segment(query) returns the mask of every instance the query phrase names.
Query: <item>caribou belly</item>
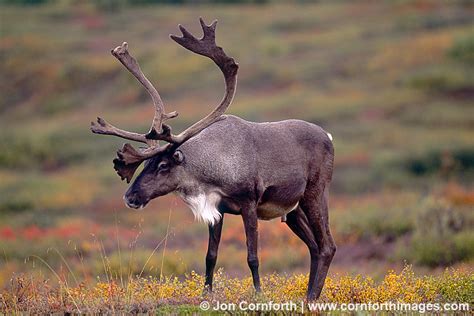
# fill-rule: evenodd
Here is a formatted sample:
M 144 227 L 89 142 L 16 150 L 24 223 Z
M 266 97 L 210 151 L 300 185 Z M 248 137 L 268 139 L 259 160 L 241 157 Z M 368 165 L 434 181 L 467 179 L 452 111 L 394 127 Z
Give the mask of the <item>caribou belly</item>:
M 276 218 L 281 217 L 287 214 L 297 208 L 298 204 L 298 202 L 293 205 L 288 206 L 270 202 L 266 202 L 264 203 L 259 205 L 257 209 L 257 215 L 259 219 L 264 220 L 270 220 Z

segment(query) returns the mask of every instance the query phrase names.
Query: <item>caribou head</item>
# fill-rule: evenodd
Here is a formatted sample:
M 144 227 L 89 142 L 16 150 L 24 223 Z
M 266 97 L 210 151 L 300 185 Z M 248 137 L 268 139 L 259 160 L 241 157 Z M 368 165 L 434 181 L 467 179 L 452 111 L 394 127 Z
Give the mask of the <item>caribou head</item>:
M 212 112 L 177 135 L 172 134 L 170 126 L 164 122 L 179 115 L 176 111 L 166 113 L 163 102 L 157 90 L 145 76 L 135 58 L 129 53 L 128 46 L 126 42 L 110 51 L 145 88 L 151 97 L 155 108 L 154 117 L 149 131 L 145 134 L 141 134 L 123 130 L 112 125 L 99 117 L 96 122 L 91 122 L 91 131 L 96 134 L 111 135 L 146 144 L 146 148 L 136 149 L 130 143 L 125 143 L 122 148 L 117 151 L 117 156 L 113 161 L 114 167 L 121 179 L 130 182 L 136 170 L 143 161 L 147 161 L 144 169 L 127 191 L 124 197 L 127 206 L 134 208 L 142 208 L 152 199 L 169 193 L 177 189 L 180 172 L 179 166 L 185 158 L 182 152 L 177 150 L 179 146 L 215 122 L 225 118 L 223 114 L 231 103 L 236 89 L 238 65 L 233 58 L 227 56 L 222 48 L 216 45 L 215 39 L 216 21 L 207 26 L 201 17 L 200 19 L 203 35 L 202 39 L 197 39 L 183 27 L 179 25 L 182 36 L 169 35 L 173 40 L 185 48 L 197 54 L 210 58 L 221 70 L 224 76 L 226 89 L 224 97 L 220 103 Z M 160 141 L 164 141 L 167 145 L 160 145 Z

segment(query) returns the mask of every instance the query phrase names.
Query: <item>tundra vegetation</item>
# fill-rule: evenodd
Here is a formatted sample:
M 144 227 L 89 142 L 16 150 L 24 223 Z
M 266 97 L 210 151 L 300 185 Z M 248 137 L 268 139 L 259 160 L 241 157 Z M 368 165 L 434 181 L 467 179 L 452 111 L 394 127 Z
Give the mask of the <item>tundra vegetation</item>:
M 330 200 L 330 224 L 338 247 L 321 300 L 329 302 L 397 301 L 416 302 L 460 301 L 473 303 L 474 218 L 474 152 L 473 147 L 474 43 L 472 4 L 466 1 L 332 2 L 284 4 L 280 3 L 184 6 L 110 4 L 106 1 L 82 3 L 45 1 L 42 5 L 24 6 L 1 3 L 0 120 L 0 311 L 141 311 L 162 310 L 195 311 L 201 298 L 208 227 L 194 222 L 193 215 L 179 199 L 170 195 L 152 202 L 142 213 L 126 209 L 121 198 L 127 187 L 113 172 L 111 160 L 123 141 L 94 137 L 88 130 L 90 118 L 99 113 L 128 130 L 146 132 L 153 111 L 147 94 L 108 52 L 126 39 L 146 74 L 157 87 L 169 108 L 181 114 L 172 122 L 177 132 L 194 122 L 219 101 L 222 81 L 212 62 L 185 52 L 167 38 L 180 22 L 199 35 L 195 18 L 219 19 L 218 42 L 240 62 L 238 93 L 229 112 L 254 122 L 299 118 L 318 124 L 333 135 L 336 158 Z M 246 260 L 245 237 L 240 217 L 226 216 L 217 266 L 223 269 L 216 275 L 214 298 L 231 301 L 245 299 L 285 301 L 304 297 L 309 263 L 306 246 L 283 224 L 260 222 L 260 264 L 263 296 L 253 296 Z

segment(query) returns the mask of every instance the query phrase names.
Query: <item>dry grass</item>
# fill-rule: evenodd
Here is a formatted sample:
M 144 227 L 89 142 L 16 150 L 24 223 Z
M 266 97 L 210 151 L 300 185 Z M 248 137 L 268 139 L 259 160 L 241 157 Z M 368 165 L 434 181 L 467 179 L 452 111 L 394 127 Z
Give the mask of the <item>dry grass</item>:
M 131 278 L 125 285 L 116 279 L 72 285 L 62 282 L 53 286 L 50 281 L 43 281 L 26 276 L 17 276 L 11 280 L 10 289 L 0 294 L 1 312 L 8 313 L 52 313 L 61 312 L 84 313 L 116 313 L 159 312 L 174 307 L 178 313 L 181 309 L 199 311 L 198 305 L 202 300 L 226 302 L 272 302 L 300 301 L 304 299 L 306 289 L 307 275 L 300 274 L 288 276 L 279 274 L 265 275 L 262 280 L 263 293 L 258 295 L 254 293 L 251 278 L 237 279 L 228 276 L 220 269 L 215 276 L 214 290 L 212 294 L 203 294 L 204 277 L 194 272 L 185 275 L 182 280 L 176 277 L 152 278 Z M 474 303 L 474 275 L 471 271 L 447 270 L 439 276 L 416 276 L 409 265 L 399 273 L 390 270 L 379 283 L 368 277 L 358 276 L 337 276 L 328 278 L 320 300 L 322 302 L 346 303 L 391 302 L 416 303 L 440 303 L 445 302 Z

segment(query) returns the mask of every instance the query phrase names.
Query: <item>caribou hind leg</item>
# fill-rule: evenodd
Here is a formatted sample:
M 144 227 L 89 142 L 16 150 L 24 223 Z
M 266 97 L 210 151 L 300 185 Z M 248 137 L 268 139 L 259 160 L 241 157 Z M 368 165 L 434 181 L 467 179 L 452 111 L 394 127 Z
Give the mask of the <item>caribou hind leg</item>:
M 324 184 L 320 182 L 312 187 L 308 187 L 303 198 L 300 202 L 301 208 L 306 216 L 313 233 L 318 246 L 316 279 L 309 286 L 309 288 L 313 289 L 312 293 L 308 293 L 308 299 L 313 300 L 319 298 L 328 272 L 329 267 L 336 251 L 336 246 L 330 231 L 328 216 L 328 191 Z
M 307 246 L 309 250 L 310 254 L 310 270 L 308 286 L 307 293 L 307 297 L 311 298 L 315 296 L 314 286 L 315 282 L 318 265 L 319 249 L 315 237 L 309 224 L 308 220 L 306 216 L 300 207 L 299 207 L 286 215 L 286 223 L 289 227 Z
M 248 265 L 251 271 L 254 287 L 257 293 L 261 292 L 261 288 L 258 267 L 259 269 L 258 248 L 258 220 L 257 216 L 256 205 L 252 203 L 248 203 L 250 204 L 242 208 L 242 216 L 246 235 L 247 243 L 247 259 Z

